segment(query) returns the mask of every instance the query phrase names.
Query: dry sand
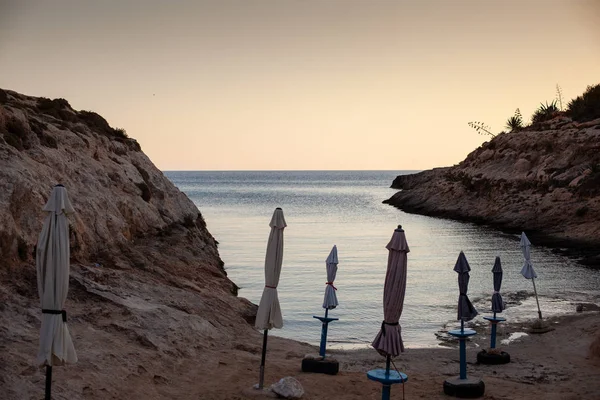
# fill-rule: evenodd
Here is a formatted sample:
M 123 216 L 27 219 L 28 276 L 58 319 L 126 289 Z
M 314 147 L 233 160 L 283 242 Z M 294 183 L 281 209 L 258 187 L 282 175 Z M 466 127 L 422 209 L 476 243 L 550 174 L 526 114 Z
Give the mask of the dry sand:
M 556 330 L 540 335 L 529 335 L 500 347 L 511 355 L 511 363 L 497 366 L 481 365 L 476 364 L 476 353 L 488 345 L 489 336 L 483 333 L 471 342 L 467 350 L 467 375 L 482 378 L 486 386 L 484 399 L 600 399 L 600 358 L 589 357 L 590 345 L 600 332 L 600 315 L 597 311 L 584 314 L 573 315 L 548 321 Z M 365 350 L 342 352 L 332 352 L 340 361 L 340 373 L 336 376 L 327 376 L 319 374 L 308 374 L 299 372 L 300 359 L 287 346 L 287 342 L 279 342 L 270 349 L 267 377 L 272 381 L 287 374 L 293 376 L 305 386 L 305 399 L 381 399 L 381 384 L 367 380 L 365 372 L 372 368 L 384 368 L 384 359 L 373 350 Z M 459 367 L 459 353 L 457 348 L 434 348 L 430 349 L 409 349 L 395 361 L 397 367 L 409 376 L 409 381 L 405 384 L 404 397 L 409 398 L 443 399 L 448 397 L 443 394 L 443 380 L 458 375 Z M 239 380 L 242 387 L 233 388 L 224 398 L 233 399 L 244 399 L 236 392 L 249 382 L 256 378 L 256 367 L 249 363 L 248 378 Z M 505 340 L 511 332 L 523 331 L 524 326 L 508 326 L 498 340 Z M 402 387 L 398 384 L 392 388 L 392 398 L 403 399 Z
M 97 370 L 83 359 L 78 365 L 55 369 L 54 399 L 237 399 L 258 398 L 244 394 L 257 381 L 261 342 L 256 335 L 252 340 L 240 338 L 239 344 L 232 349 L 212 349 L 199 354 L 197 359 L 186 357 L 158 357 L 150 363 L 137 365 L 135 352 L 128 358 L 114 359 L 115 364 L 129 364 L 130 375 L 117 375 L 108 370 Z M 556 329 L 544 334 L 526 336 L 500 347 L 511 355 L 512 363 L 498 366 L 476 365 L 476 353 L 488 344 L 489 337 L 484 330 L 467 347 L 468 375 L 482 378 L 486 384 L 485 399 L 600 399 L 600 358 L 590 357 L 590 346 L 600 333 L 600 313 L 595 310 L 547 321 Z M 316 347 L 276 337 L 269 337 L 265 385 L 272 383 L 285 376 L 292 376 L 299 380 L 305 389 L 304 399 L 381 399 L 381 385 L 366 378 L 366 370 L 384 367 L 384 359 L 371 349 L 329 352 L 340 360 L 340 373 L 335 376 L 300 372 L 301 360 L 305 354 L 316 352 Z M 459 350 L 453 346 L 427 349 L 409 349 L 394 361 L 397 367 L 410 377 L 404 388 L 404 398 L 444 399 L 442 385 L 446 378 L 458 375 L 459 365 Z M 33 396 L 28 389 L 14 399 L 40 399 L 43 388 L 43 370 L 33 367 L 24 367 L 19 376 L 40 389 L 40 396 Z M 110 357 L 111 345 L 97 337 L 98 350 L 92 353 L 88 352 L 88 357 Z M 522 331 L 526 326 L 506 325 L 497 341 L 505 340 L 511 332 Z M 392 399 L 403 399 L 402 387 L 397 385 L 392 388 Z

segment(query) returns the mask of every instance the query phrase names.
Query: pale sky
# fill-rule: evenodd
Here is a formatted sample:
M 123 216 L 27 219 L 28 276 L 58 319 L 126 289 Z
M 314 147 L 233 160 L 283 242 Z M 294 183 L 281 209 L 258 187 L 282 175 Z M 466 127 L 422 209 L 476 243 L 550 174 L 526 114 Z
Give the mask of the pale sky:
M 422 169 L 456 164 L 489 137 L 479 135 L 466 124 L 470 121 L 483 121 L 498 133 L 518 106 L 527 120 L 540 102 L 553 101 L 559 83 L 567 100 L 581 94 L 588 85 L 600 83 L 600 0 L 395 0 L 269 0 L 160 1 L 156 0 L 0 0 L 0 87 L 35 96 L 66 98 L 75 109 L 97 111 L 114 127 L 124 128 L 161 170 L 223 170 Z

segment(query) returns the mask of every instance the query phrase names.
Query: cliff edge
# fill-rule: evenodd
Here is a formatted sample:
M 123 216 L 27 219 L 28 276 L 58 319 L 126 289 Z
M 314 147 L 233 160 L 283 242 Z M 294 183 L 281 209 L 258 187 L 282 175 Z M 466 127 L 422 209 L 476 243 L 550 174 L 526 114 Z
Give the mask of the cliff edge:
M 122 130 L 112 128 L 103 117 L 93 112 L 74 110 L 66 100 L 30 97 L 9 90 L 0 90 L 0 259 L 0 317 L 5 323 L 0 324 L 0 387 L 5 399 L 41 398 L 43 391 L 43 372 L 33 365 L 37 349 L 41 311 L 37 294 L 34 250 L 44 217 L 42 208 L 55 184 L 62 183 L 67 189 L 76 213 L 70 217 L 71 257 L 70 291 L 66 306 L 69 316 L 69 325 L 80 361 L 74 366 L 56 368 L 53 392 L 61 398 L 172 398 L 160 388 L 194 373 L 191 364 L 200 369 L 215 366 L 201 365 L 211 351 L 241 347 L 247 338 L 261 340 L 250 324 L 256 312 L 255 306 L 237 296 L 237 287 L 227 277 L 217 250 L 217 243 L 208 231 L 201 214 L 194 204 L 157 169 L 141 150 L 139 144 Z
M 560 248 L 568 248 L 568 252 L 582 257 L 582 262 L 591 266 L 600 267 L 600 153 L 600 118 L 579 124 L 562 115 L 516 132 L 500 134 L 471 153 L 457 166 L 433 169 L 410 175 L 398 176 L 392 184 L 392 188 L 402 189 L 385 202 L 408 212 L 475 222 L 489 225 L 508 231 L 526 231 L 533 243 Z

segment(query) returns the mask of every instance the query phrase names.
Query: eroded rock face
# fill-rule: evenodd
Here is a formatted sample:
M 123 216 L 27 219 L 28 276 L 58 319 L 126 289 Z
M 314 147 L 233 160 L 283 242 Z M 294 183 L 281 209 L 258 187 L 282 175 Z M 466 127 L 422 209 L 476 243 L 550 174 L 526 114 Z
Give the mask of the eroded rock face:
M 71 233 L 71 287 L 66 307 L 70 318 L 69 324 L 80 361 L 76 367 L 65 369 L 72 379 L 82 379 L 86 384 L 58 385 L 56 389 L 64 398 L 109 398 L 162 398 L 150 392 L 139 396 L 120 396 L 120 385 L 131 385 L 124 377 L 156 375 L 162 383 L 175 380 L 178 374 L 176 359 L 201 359 L 202 353 L 238 346 L 240 342 L 256 334 L 249 323 L 255 314 L 255 306 L 236 296 L 237 288 L 227 277 L 214 239 L 207 229 L 201 214 L 194 204 L 157 169 L 141 150 L 138 143 L 94 113 L 74 111 L 64 99 L 51 100 L 0 90 L 0 318 L 11 323 L 0 325 L 0 350 L 3 354 L 0 370 L 0 385 L 9 398 L 40 398 L 39 376 L 29 370 L 37 352 L 40 312 L 36 286 L 34 248 L 44 217 L 42 209 L 54 185 L 60 183 L 66 187 L 77 214 L 70 217 Z M 112 382 L 107 390 L 103 380 Z
M 409 212 L 438 216 L 489 224 L 503 229 L 518 231 L 525 230 L 530 238 L 540 244 L 555 246 L 572 246 L 591 256 L 586 260 L 589 265 L 600 265 L 600 258 L 593 256 L 600 242 L 600 120 L 577 124 L 562 117 L 537 126 L 538 130 L 524 130 L 519 132 L 500 134 L 471 153 L 457 166 L 430 170 L 415 174 L 396 177 L 391 187 L 403 189 L 385 202 Z

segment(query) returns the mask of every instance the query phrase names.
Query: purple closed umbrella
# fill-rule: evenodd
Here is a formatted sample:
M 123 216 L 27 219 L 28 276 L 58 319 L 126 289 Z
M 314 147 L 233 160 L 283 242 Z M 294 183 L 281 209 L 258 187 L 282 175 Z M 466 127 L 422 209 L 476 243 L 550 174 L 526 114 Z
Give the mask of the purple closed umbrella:
M 388 262 L 383 295 L 384 321 L 382 322 L 380 331 L 372 343 L 372 345 L 381 355 L 394 357 L 399 355 L 404 349 L 399 322 L 403 308 L 406 288 L 407 262 L 407 254 L 409 250 L 404 231 L 399 225 L 386 247 L 389 251 Z
M 478 314 L 477 310 L 474 308 L 467 295 L 469 279 L 470 279 L 469 272 L 471 270 L 465 255 L 461 250 L 453 271 L 458 273 L 459 296 L 458 305 L 458 320 L 465 321 L 470 321 Z
M 501 287 L 502 282 L 503 274 L 500 257 L 497 256 L 492 270 L 493 276 L 493 282 L 494 292 L 492 296 L 492 312 L 497 313 L 501 313 L 503 310 L 503 301 L 501 296 L 499 292 Z

